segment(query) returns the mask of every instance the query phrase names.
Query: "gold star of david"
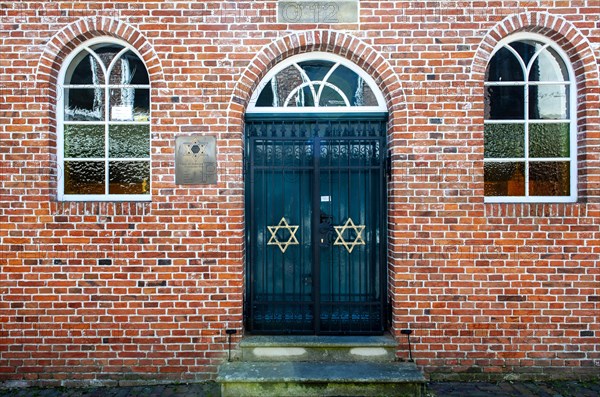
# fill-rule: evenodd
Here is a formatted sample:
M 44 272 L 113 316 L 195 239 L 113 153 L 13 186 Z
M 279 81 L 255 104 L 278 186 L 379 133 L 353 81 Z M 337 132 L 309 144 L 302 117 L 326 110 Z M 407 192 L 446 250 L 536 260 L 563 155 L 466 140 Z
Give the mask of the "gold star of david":
M 334 226 L 337 236 L 334 245 L 343 245 L 350 254 L 353 250 L 356 245 L 365 245 L 365 242 L 362 237 L 362 233 L 366 225 L 355 225 L 352 219 L 350 217 L 343 226 Z M 354 241 L 350 242 L 346 241 L 343 236 L 344 232 L 349 229 L 355 231 L 356 235 Z
M 295 235 L 299 227 L 298 225 L 289 225 L 284 217 L 282 217 L 278 225 L 274 226 L 266 226 L 271 234 L 271 236 L 266 245 L 277 245 L 283 254 L 287 249 L 290 245 L 298 245 L 299 243 Z M 282 242 L 277 238 L 277 234 L 280 229 L 288 230 L 290 236 L 286 242 Z

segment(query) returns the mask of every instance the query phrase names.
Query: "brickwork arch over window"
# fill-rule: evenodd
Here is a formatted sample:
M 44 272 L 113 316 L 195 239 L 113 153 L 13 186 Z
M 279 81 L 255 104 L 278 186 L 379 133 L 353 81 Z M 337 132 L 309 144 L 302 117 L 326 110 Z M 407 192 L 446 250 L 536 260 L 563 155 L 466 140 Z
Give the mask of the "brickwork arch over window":
M 101 201 L 150 200 L 150 84 L 148 72 L 138 53 L 125 42 L 109 38 L 98 38 L 84 43 L 67 57 L 59 76 L 57 120 L 58 124 L 58 159 L 60 168 L 59 199 L 67 201 L 78 200 Z
M 495 50 L 487 68 L 485 86 L 484 174 L 485 182 L 485 197 L 487 202 L 574 202 L 577 197 L 577 168 L 576 157 L 577 149 L 575 119 L 576 104 L 575 88 L 572 68 L 566 61 L 567 57 L 559 47 L 542 36 L 531 34 L 518 34 L 501 41 Z

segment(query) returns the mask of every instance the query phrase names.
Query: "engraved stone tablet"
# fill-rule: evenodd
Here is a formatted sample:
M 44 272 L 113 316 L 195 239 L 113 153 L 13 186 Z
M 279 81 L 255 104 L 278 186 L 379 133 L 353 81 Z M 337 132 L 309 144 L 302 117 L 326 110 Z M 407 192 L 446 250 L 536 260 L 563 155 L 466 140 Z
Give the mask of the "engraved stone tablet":
M 176 178 L 175 184 L 217 184 L 217 178 L 216 147 L 216 142 L 215 138 L 211 136 L 194 135 L 192 136 L 180 136 L 176 138 L 175 165 Z
M 293 23 L 358 23 L 359 19 L 359 0 L 349 1 L 334 0 L 330 1 L 286 0 L 279 0 L 277 10 L 277 22 L 290 24 Z

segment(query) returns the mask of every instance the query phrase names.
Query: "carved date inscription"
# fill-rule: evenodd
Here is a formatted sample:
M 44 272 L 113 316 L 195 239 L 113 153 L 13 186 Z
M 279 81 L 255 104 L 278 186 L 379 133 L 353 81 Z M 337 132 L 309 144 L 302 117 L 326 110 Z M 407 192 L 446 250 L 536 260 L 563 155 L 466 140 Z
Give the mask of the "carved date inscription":
M 359 13 L 359 1 L 327 1 L 281 0 L 278 2 L 277 17 L 278 23 L 285 23 L 289 24 L 294 23 L 329 23 L 333 24 L 338 23 L 358 23 Z

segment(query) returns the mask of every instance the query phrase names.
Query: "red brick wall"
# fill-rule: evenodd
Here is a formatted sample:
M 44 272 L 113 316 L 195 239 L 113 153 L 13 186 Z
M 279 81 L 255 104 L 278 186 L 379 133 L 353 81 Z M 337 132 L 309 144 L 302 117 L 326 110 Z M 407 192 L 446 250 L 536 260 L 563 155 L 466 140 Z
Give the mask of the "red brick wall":
M 351 59 L 375 77 L 390 108 L 389 145 L 393 159 L 393 177 L 389 185 L 389 288 L 393 303 L 393 334 L 397 336 L 399 357 L 407 357 L 403 328 L 413 328 L 417 363 L 435 376 L 492 377 L 511 373 L 534 376 L 597 374 L 600 366 L 600 114 L 600 4 L 595 0 L 545 1 L 361 1 L 361 24 L 335 25 L 289 25 L 275 23 L 275 1 L 171 2 L 112 1 L 0 2 L 0 381 L 49 384 L 203 380 L 212 378 L 227 353 L 225 328 L 241 329 L 244 274 L 244 243 L 243 113 L 256 85 L 272 65 L 292 54 L 317 50 L 333 52 Z M 483 79 L 489 55 L 499 40 L 516 31 L 538 32 L 556 41 L 567 52 L 576 72 L 578 89 L 579 201 L 575 204 L 483 204 Z M 152 83 L 152 203 L 57 203 L 56 110 L 57 75 L 64 57 L 87 38 L 112 35 L 131 43 L 144 57 Z M 218 137 L 219 184 L 205 187 L 174 185 L 174 144 L 177 134 L 206 133 Z

